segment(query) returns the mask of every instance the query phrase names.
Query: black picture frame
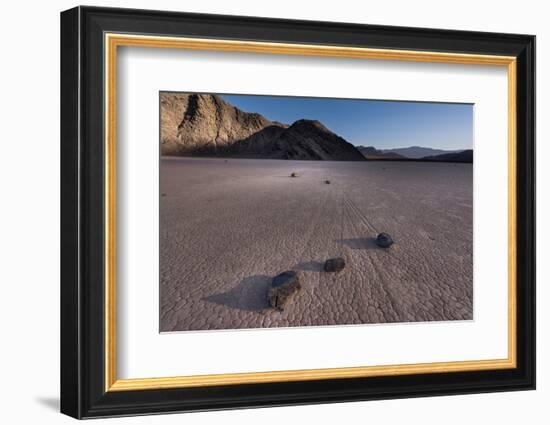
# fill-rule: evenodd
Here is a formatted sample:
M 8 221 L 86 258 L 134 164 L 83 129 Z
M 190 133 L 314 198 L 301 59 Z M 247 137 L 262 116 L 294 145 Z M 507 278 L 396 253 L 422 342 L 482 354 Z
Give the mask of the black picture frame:
M 61 13 L 61 412 L 76 418 L 82 418 L 304 404 L 535 389 L 535 37 L 531 35 L 474 32 L 229 16 L 109 8 L 77 7 Z M 104 293 L 104 181 L 105 174 L 103 137 L 104 133 L 104 32 L 131 33 L 287 43 L 305 43 L 322 45 L 514 56 L 517 60 L 517 366 L 512 369 L 288 382 L 111 392 L 105 392 Z

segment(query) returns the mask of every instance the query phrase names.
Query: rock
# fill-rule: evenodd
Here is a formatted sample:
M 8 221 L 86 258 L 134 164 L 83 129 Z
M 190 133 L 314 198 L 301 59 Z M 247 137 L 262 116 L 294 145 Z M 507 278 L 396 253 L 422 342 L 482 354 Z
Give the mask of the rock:
M 330 180 L 325 180 L 325 184 L 330 184 L 331 183 Z
M 377 238 L 376 239 L 376 244 L 381 247 L 383 248 L 387 248 L 391 246 L 394 242 L 389 234 L 383 232 L 383 233 L 378 234 Z
M 336 258 L 330 259 L 325 262 L 324 269 L 327 272 L 339 272 L 344 269 L 346 264 L 344 259 L 340 257 Z
M 297 177 L 300 175 L 296 172 L 293 172 L 289 175 L 292 177 Z
M 294 271 L 286 271 L 273 278 L 271 286 L 268 290 L 268 302 L 270 306 L 281 311 L 286 307 L 286 306 L 301 289 L 300 279 L 298 273 Z

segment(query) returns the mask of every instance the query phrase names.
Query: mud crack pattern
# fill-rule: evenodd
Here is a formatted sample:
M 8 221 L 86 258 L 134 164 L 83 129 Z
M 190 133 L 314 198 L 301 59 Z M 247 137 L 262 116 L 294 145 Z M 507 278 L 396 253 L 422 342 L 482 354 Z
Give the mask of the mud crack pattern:
M 301 161 L 193 159 L 162 159 L 160 212 L 160 327 L 163 332 L 171 331 L 332 325 L 401 322 L 468 320 L 473 319 L 472 244 L 473 221 L 472 198 L 472 166 L 467 164 Z M 299 270 L 303 280 L 303 289 L 282 313 L 269 308 L 266 296 L 272 277 L 285 270 Z M 324 260 L 335 257 L 345 257 L 346 268 L 338 274 L 323 273 Z M 381 249 L 375 243 L 376 234 L 383 231 L 391 234 L 396 243 L 390 249 Z M 299 172 L 300 178 L 289 178 L 291 172 Z

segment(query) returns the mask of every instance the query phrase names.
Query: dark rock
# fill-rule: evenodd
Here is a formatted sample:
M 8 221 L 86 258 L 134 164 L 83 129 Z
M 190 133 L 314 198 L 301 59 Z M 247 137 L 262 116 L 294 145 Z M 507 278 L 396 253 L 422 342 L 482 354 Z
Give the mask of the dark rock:
M 166 193 L 162 193 L 161 196 L 164 197 L 166 196 Z
M 331 183 L 330 180 L 325 180 L 325 184 L 330 184 Z
M 298 273 L 294 271 L 286 271 L 273 278 L 271 286 L 268 290 L 268 302 L 270 306 L 281 311 L 282 311 L 301 289 L 300 279 Z
M 377 238 L 376 239 L 376 244 L 381 247 L 383 248 L 387 248 L 391 246 L 394 242 L 389 234 L 383 232 L 383 233 L 378 234 Z
M 289 175 L 292 177 L 297 177 L 300 175 L 296 172 L 293 172 Z
M 339 272 L 344 269 L 346 264 L 344 259 L 340 257 L 336 258 L 330 259 L 325 262 L 324 269 L 327 272 Z

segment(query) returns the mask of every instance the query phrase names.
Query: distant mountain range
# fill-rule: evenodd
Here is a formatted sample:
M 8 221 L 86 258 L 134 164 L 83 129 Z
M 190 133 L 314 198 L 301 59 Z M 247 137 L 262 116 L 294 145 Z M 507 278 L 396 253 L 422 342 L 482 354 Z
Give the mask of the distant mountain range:
M 170 93 L 164 92 L 160 94 L 161 136 L 161 154 L 177 156 L 207 156 L 276 159 L 362 161 L 367 160 L 356 147 L 331 131 L 318 121 L 301 119 L 289 125 L 269 120 L 257 113 L 245 113 L 216 95 Z
M 387 152 L 379 150 L 372 146 L 357 146 L 357 149 L 368 159 L 374 160 L 379 159 L 405 159 L 405 157 L 397 153 L 393 152 Z
M 473 163 L 473 150 L 466 150 L 463 151 L 448 153 L 432 156 L 425 157 L 423 160 L 439 161 L 446 162 L 454 162 L 469 163 Z
M 427 147 L 415 146 L 403 148 L 386 149 L 381 151 L 385 154 L 394 153 L 400 155 L 406 158 L 417 159 L 425 158 L 429 156 L 434 156 L 452 153 L 460 152 L 460 150 L 449 150 L 435 149 Z
M 289 125 L 275 121 L 271 121 L 260 114 L 244 112 L 216 95 L 161 92 L 160 98 L 161 142 L 161 154 L 169 156 L 201 156 L 305 160 L 327 160 L 350 161 L 381 160 L 416 160 L 458 162 L 472 162 L 474 151 L 450 151 L 417 146 L 402 148 L 379 150 L 371 146 L 355 146 L 334 133 L 317 120 L 301 119 Z
M 473 163 L 473 150 L 445 150 L 416 146 L 405 148 L 400 148 L 379 150 L 372 146 L 357 146 L 358 150 L 369 160 L 396 160 L 405 161 L 409 160 L 424 161 L 458 162 Z

